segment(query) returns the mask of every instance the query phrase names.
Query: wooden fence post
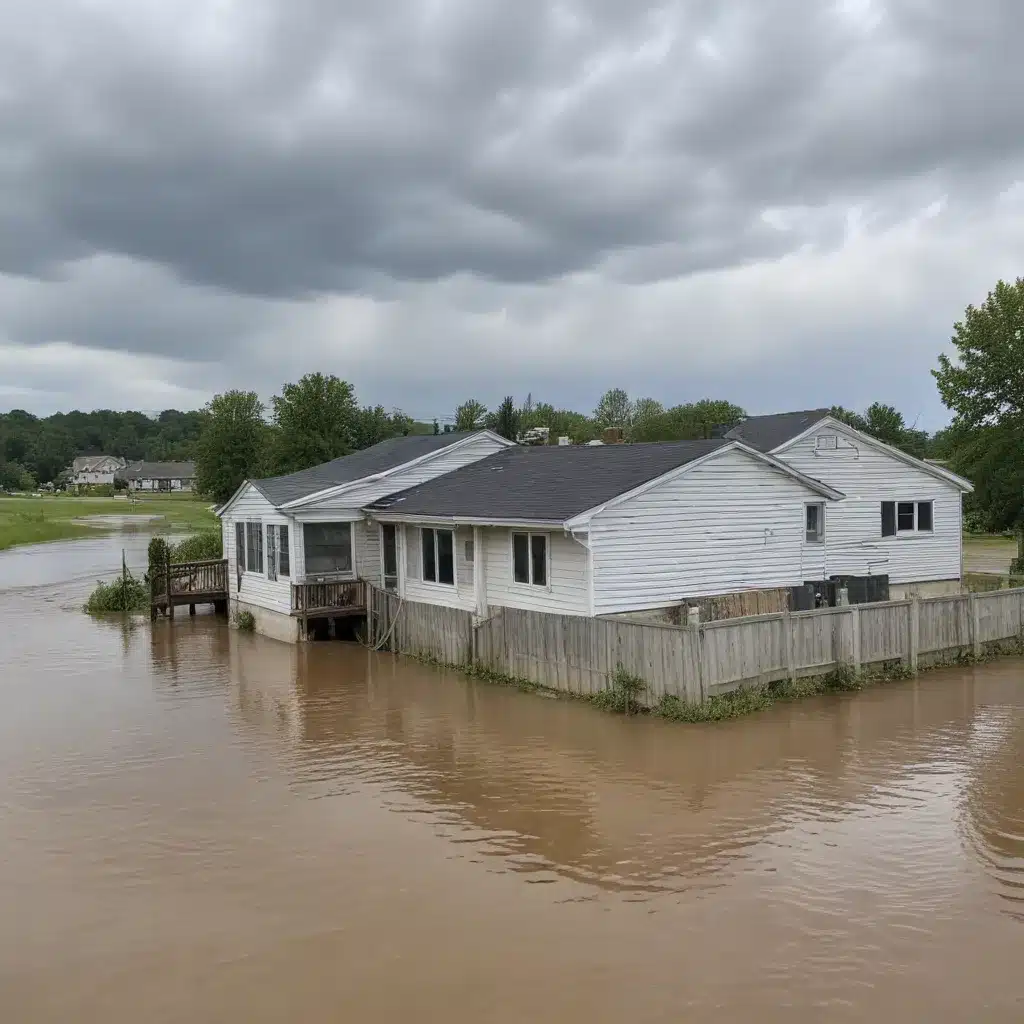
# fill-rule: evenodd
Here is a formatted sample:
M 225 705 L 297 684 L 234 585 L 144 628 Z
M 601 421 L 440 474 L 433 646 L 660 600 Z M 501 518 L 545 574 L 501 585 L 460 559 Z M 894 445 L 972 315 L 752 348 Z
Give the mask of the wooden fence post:
M 786 610 L 783 615 L 784 643 L 785 667 L 787 674 L 787 678 L 792 681 L 795 677 L 794 658 L 793 649 L 794 645 L 793 628 L 793 621 L 790 610 Z
M 171 570 L 170 552 L 168 547 L 165 551 L 165 588 L 167 604 L 167 613 L 170 618 L 174 619 L 174 607 L 172 599 Z
M 918 595 L 914 594 L 908 610 L 909 621 L 908 638 L 908 664 L 911 672 L 917 675 L 919 664 L 920 632 L 920 604 Z
M 860 609 L 858 605 L 850 605 L 849 618 L 851 625 L 852 636 L 851 647 L 851 666 L 854 672 L 859 674 L 862 666 L 861 638 L 860 617 Z
M 968 596 L 969 615 L 970 625 L 970 633 L 972 653 L 975 658 L 980 658 L 981 654 L 980 623 L 979 613 L 976 594 L 972 592 Z
M 706 677 L 707 673 L 704 657 L 704 630 L 702 625 L 696 625 L 693 629 L 694 642 L 696 643 L 696 658 L 698 678 L 698 688 L 701 704 L 707 701 L 708 682 Z

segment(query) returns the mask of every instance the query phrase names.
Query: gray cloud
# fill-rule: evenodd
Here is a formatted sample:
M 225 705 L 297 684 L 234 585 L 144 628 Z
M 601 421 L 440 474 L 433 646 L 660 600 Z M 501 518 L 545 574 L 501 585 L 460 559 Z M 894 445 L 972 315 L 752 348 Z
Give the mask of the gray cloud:
M 806 338 L 823 339 L 826 375 L 842 371 L 836 402 L 883 394 L 892 377 L 857 358 L 877 345 L 908 351 L 895 361 L 939 415 L 926 372 L 957 313 L 999 274 L 1013 275 L 1024 248 L 1001 233 L 998 197 L 1024 176 L 1024 66 L 1014 48 L 1024 29 L 1024 8 L 1011 0 L 856 0 L 676 0 L 520 0 L 256 0 L 238 5 L 57 1 L 42 8 L 0 0 L 0 335 L 9 352 L 63 341 L 84 350 L 161 356 L 189 394 L 247 381 L 267 393 L 288 376 L 325 365 L 364 381 L 385 404 L 417 404 L 425 381 L 442 409 L 469 390 L 490 394 L 539 377 L 568 400 L 626 374 L 641 392 L 667 386 L 691 398 L 713 388 L 754 405 L 819 404 L 822 381 L 795 361 Z M 942 260 L 942 292 L 900 258 L 922 266 L 951 244 L 960 256 Z M 746 371 L 791 382 L 762 403 Z M 921 211 L 941 199 L 943 211 L 920 222 Z M 39 385 L 5 381 L 9 394 Z M 902 295 L 889 295 L 894 274 L 903 281 Z M 794 289 L 801 276 L 820 292 Z

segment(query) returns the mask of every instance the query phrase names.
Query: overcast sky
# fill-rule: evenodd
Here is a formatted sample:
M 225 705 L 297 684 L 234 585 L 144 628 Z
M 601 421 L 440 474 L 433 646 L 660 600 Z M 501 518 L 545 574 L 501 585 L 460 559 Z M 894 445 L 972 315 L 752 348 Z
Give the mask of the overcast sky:
M 400 407 L 418 417 L 443 417 L 469 395 L 494 406 L 505 393 L 590 410 L 603 390 L 616 385 L 673 404 L 710 396 L 730 399 L 755 412 L 885 400 L 928 429 L 947 420 L 929 372 L 967 303 L 982 301 L 997 279 L 1024 275 L 1024 4 L 1019 0 L 301 0 L 0 0 L 0 409 L 193 408 L 227 387 L 253 388 L 266 397 L 307 371 L 323 369 L 353 381 L 363 402 Z

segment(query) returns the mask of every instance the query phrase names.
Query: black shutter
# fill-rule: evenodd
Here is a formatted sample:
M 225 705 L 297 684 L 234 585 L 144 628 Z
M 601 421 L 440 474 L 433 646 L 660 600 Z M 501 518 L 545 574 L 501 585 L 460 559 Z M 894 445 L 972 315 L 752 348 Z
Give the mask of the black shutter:
M 896 506 L 895 502 L 883 502 L 881 505 L 881 533 L 883 537 L 896 536 Z

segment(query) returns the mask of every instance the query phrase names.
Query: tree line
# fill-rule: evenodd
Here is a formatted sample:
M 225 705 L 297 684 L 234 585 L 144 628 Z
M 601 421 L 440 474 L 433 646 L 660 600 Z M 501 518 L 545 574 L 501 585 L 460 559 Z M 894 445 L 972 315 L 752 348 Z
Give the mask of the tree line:
M 575 444 L 597 439 L 609 426 L 619 429 L 625 441 L 639 442 L 708 438 L 740 421 L 746 412 L 729 401 L 710 399 L 668 406 L 652 398 L 634 398 L 621 388 L 608 390 L 588 414 L 527 398 L 520 403 L 508 395 L 493 411 L 473 397 L 457 406 L 450 424 L 416 422 L 400 411 L 358 404 L 353 385 L 332 375 L 312 373 L 284 386 L 267 408 L 255 392 L 229 391 L 215 397 L 203 411 L 166 410 L 155 418 L 136 412 L 74 412 L 39 418 L 19 410 L 0 415 L 0 488 L 22 489 L 56 479 L 78 454 L 102 453 L 155 461 L 196 461 L 198 488 L 219 502 L 229 497 L 244 479 L 288 473 L 322 463 L 398 435 L 489 428 L 511 439 L 539 440 L 535 428 L 547 427 L 549 444 L 566 435 Z M 980 306 L 969 306 L 953 331 L 954 358 L 942 354 L 933 372 L 941 398 L 954 415 L 951 426 L 932 435 L 907 422 L 897 408 L 876 402 L 861 413 L 833 406 L 833 416 L 916 457 L 941 460 L 975 484 L 975 493 L 964 500 L 969 527 L 999 532 L 1024 527 L 1024 278 L 1010 284 L 1000 281 Z

